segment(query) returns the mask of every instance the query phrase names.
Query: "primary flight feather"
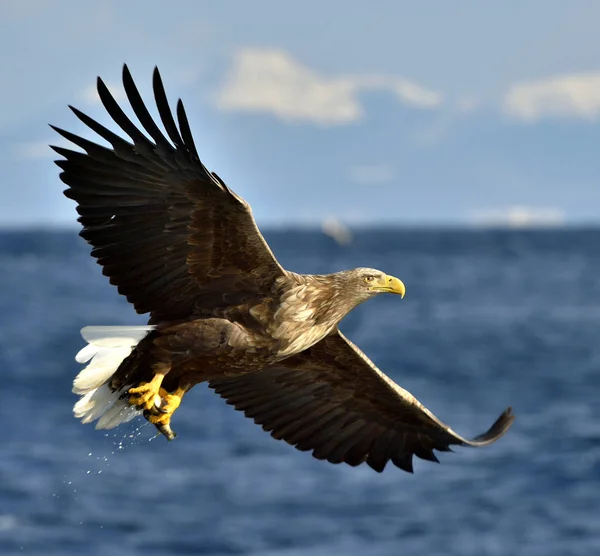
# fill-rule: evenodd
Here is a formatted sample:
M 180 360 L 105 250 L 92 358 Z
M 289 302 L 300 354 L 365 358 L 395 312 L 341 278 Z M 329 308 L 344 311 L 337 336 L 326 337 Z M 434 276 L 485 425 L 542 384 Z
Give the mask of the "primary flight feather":
M 412 455 L 437 462 L 434 450 L 449 451 L 451 445 L 482 446 L 494 442 L 508 430 L 514 418 L 509 407 L 486 433 L 469 440 L 457 434 L 376 367 L 365 354 L 338 330 L 339 321 L 357 305 L 381 293 L 405 294 L 403 282 L 376 269 L 359 268 L 326 275 L 300 275 L 281 268 L 256 225 L 249 205 L 201 163 L 182 102 L 178 101 L 175 121 L 157 68 L 152 76 L 155 100 L 165 136 L 148 112 L 127 67 L 123 66 L 123 80 L 126 96 L 145 134 L 125 114 L 100 78 L 96 85 L 106 112 L 130 139 L 126 140 L 71 106 L 72 111 L 85 124 L 113 147 L 107 148 L 54 126 L 54 130 L 85 152 L 55 146 L 66 196 L 76 201 L 82 237 L 93 247 L 91 252 L 112 284 L 131 302 L 138 313 L 150 313 L 148 326 L 83 328 L 82 333 L 88 344 L 76 357 L 80 363 L 90 362 L 74 381 L 74 392 L 81 396 L 73 411 L 84 422 L 98 421 L 97 428 L 112 428 L 141 414 L 169 439 L 174 438 L 170 420 L 186 392 L 201 381 L 277 438 L 332 463 L 366 464 L 381 472 L 389 460 L 401 469 L 412 471 Z

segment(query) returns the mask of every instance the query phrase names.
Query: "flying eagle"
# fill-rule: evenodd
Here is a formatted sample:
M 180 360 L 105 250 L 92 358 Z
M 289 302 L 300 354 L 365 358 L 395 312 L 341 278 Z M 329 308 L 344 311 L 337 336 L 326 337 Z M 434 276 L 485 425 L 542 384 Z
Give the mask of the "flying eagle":
M 325 275 L 304 275 L 285 270 L 275 258 L 257 227 L 249 205 L 201 162 L 183 105 L 179 99 L 174 120 L 158 69 L 154 69 L 153 84 L 156 107 L 166 135 L 159 129 L 145 105 L 126 65 L 122 77 L 127 98 L 145 133 L 124 113 L 100 77 L 97 81 L 97 92 L 108 114 L 130 139 L 126 140 L 75 108 L 70 107 L 79 120 L 112 146 L 105 147 L 52 125 L 57 132 L 85 152 L 55 146 L 66 196 L 76 202 L 82 236 L 92 247 L 91 254 L 139 314 L 150 313 L 147 327 L 86 327 L 81 332 L 88 345 L 77 354 L 78 363 L 90 362 L 74 380 L 73 391 L 80 396 L 73 413 L 85 423 L 97 420 L 96 428 L 112 428 L 141 414 L 170 440 L 175 436 L 170 427 L 171 418 L 186 392 L 201 381 L 275 437 L 330 463 L 367 464 L 380 473 L 390 459 L 399 468 L 412 473 L 412 456 L 438 462 L 433 450 L 450 452 L 450 445 L 483 446 L 498 440 L 515 419 L 508 408 L 487 432 L 469 440 L 455 433 L 412 396 L 378 369 L 363 352 L 342 334 L 337 325 L 354 307 L 381 293 L 406 294 L 403 282 L 376 269 L 358 268 Z

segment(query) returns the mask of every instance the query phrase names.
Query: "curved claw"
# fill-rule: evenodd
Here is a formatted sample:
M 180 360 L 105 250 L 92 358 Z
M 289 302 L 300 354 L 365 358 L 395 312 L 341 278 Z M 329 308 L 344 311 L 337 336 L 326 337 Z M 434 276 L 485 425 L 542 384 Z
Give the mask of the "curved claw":
M 134 406 L 139 410 L 145 409 L 149 410 L 154 406 L 157 399 L 160 401 L 159 391 L 164 375 L 160 374 L 156 374 L 150 382 L 142 383 L 136 387 L 129 388 L 128 392 L 130 405 Z
M 147 418 L 153 415 L 155 416 L 165 414 L 169 412 L 168 409 L 163 407 L 163 402 L 162 398 L 159 400 L 155 400 L 153 405 L 149 408 L 145 408 L 142 406 L 135 406 L 139 410 L 143 410 L 143 415 Z
M 186 389 L 178 388 L 173 394 L 161 388 L 158 395 L 151 406 L 146 408 L 144 412 L 144 416 L 150 423 L 154 424 L 158 431 L 169 440 L 173 440 L 176 436 L 170 427 L 170 421 L 173 414 L 180 404 L 182 396 L 184 395 Z

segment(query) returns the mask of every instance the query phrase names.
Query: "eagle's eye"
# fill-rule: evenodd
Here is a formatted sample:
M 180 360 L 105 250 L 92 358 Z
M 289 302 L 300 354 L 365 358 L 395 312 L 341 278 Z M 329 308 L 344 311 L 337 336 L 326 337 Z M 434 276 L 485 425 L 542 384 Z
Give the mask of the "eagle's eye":
M 374 281 L 375 279 L 375 277 L 371 275 L 369 275 L 364 277 L 364 280 L 366 283 L 370 283 Z

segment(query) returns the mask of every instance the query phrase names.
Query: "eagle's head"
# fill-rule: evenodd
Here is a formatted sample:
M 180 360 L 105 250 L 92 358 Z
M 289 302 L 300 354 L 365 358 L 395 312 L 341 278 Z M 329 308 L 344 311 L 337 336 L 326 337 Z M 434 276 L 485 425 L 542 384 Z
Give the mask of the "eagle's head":
M 379 270 L 370 268 L 356 268 L 345 272 L 346 287 L 353 292 L 358 300 L 364 301 L 376 295 L 383 293 L 399 294 L 403 298 L 406 292 L 404 283 L 399 279 L 393 276 L 388 275 Z
M 295 316 L 296 321 L 303 320 L 305 314 L 312 322 L 327 323 L 332 326 L 336 324 L 349 312 L 356 307 L 374 296 L 384 293 L 392 293 L 405 297 L 405 287 L 402 281 L 379 270 L 368 268 L 357 268 L 324 275 L 294 275 L 299 282 L 287 292 L 283 297 L 284 306 L 290 308 L 299 315 Z

